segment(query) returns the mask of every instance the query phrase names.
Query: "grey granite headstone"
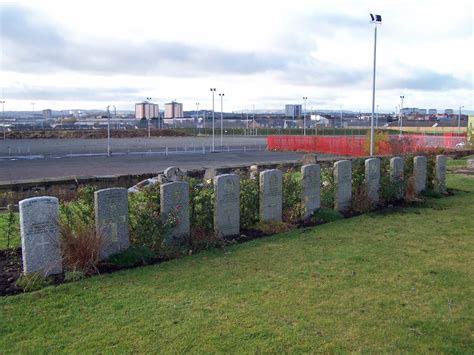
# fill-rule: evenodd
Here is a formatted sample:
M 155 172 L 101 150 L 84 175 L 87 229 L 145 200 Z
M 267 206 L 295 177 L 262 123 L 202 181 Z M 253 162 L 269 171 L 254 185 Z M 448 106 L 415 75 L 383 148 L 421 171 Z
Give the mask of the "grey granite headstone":
M 404 160 L 400 157 L 395 157 L 390 159 L 390 180 L 395 189 L 396 189 L 395 193 L 395 197 L 398 199 L 402 198 L 404 194 L 404 186 L 403 182 L 404 176 Z
M 365 159 L 365 182 L 367 190 L 367 196 L 371 204 L 377 204 L 379 201 L 380 179 L 380 159 L 376 158 Z
M 303 214 L 303 218 L 308 218 L 312 213 L 320 208 L 320 168 L 319 164 L 308 164 L 301 167 L 302 179 L 302 196 Z
M 169 239 L 174 240 L 181 240 L 186 239 L 190 232 L 189 203 L 189 187 L 187 182 L 170 182 L 172 183 L 167 183 L 160 186 L 160 202 L 161 214 L 164 222 L 167 223 L 172 219 L 177 219 L 177 225 L 170 229 Z
M 44 276 L 60 273 L 63 271 L 60 241 L 58 199 L 54 197 L 36 197 L 23 200 L 19 202 L 20 224 L 23 265 L 23 272 L 26 274 L 35 272 L 39 272 Z
M 222 237 L 236 235 L 240 232 L 240 179 L 238 175 L 234 174 L 225 174 L 214 177 L 215 204 L 214 209 L 214 230 L 217 235 Z
M 427 161 L 426 157 L 422 156 L 417 156 L 415 157 L 414 158 L 414 171 L 415 185 L 415 193 L 418 194 L 426 189 L 427 167 Z
M 282 221 L 282 172 L 277 169 L 270 169 L 272 170 L 267 170 L 260 173 L 260 204 L 259 208 L 260 220 L 264 222 L 271 221 Z
M 173 182 L 182 181 L 184 174 L 179 167 L 168 167 L 163 173 L 168 182 Z
M 441 193 L 445 193 L 446 191 L 446 173 L 447 161 L 447 157 L 443 155 L 437 155 L 436 157 L 435 174 L 435 190 Z
M 259 174 L 259 166 L 254 164 L 250 166 L 249 171 L 250 179 L 252 179 L 256 180 L 258 178 Z
M 335 209 L 338 211 L 343 211 L 347 210 L 351 207 L 352 195 L 352 166 L 351 161 L 347 160 L 343 160 L 335 163 L 334 166 L 335 193 Z
M 474 159 L 468 159 L 466 163 L 467 168 L 470 169 L 474 169 Z
M 126 188 L 110 188 L 96 191 L 94 194 L 95 204 L 95 214 L 96 232 L 104 238 L 104 241 L 101 252 L 101 258 L 104 259 L 123 250 L 127 249 L 130 245 L 129 238 L 128 193 Z

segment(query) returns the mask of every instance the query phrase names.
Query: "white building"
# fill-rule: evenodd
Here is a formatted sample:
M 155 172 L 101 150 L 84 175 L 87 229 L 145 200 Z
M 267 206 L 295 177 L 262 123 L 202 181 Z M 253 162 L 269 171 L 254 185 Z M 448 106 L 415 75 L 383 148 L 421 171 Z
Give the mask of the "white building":
M 170 102 L 172 103 L 166 103 L 165 106 L 165 112 L 164 117 L 165 119 L 174 118 L 180 118 L 184 117 L 183 112 L 183 104 L 175 101 Z

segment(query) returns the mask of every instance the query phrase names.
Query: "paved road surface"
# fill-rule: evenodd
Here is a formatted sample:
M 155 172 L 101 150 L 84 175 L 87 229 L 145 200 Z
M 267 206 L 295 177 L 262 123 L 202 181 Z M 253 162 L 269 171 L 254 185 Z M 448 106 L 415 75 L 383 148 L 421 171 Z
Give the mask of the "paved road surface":
M 130 174 L 153 173 L 161 171 L 170 166 L 176 166 L 185 169 L 230 165 L 235 164 L 251 164 L 257 162 L 288 161 L 295 161 L 302 158 L 303 153 L 291 153 L 259 151 L 229 152 L 198 154 L 175 154 L 166 156 L 153 154 L 147 155 L 125 155 L 108 157 L 104 156 L 94 157 L 79 157 L 55 159 L 21 160 L 6 160 L 0 161 L 0 182 L 8 182 L 14 180 L 25 180 L 52 177 L 83 176 L 93 176 L 121 174 Z

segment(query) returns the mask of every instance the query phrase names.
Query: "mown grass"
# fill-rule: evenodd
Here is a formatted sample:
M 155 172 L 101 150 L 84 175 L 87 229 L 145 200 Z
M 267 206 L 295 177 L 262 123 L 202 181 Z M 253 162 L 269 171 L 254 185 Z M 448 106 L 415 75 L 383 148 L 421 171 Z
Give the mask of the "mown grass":
M 474 347 L 472 335 L 474 318 L 472 270 L 474 250 L 474 178 L 449 175 L 449 187 L 458 189 L 454 196 L 429 200 L 425 206 L 374 213 L 232 246 L 226 250 L 215 250 L 160 264 L 96 277 L 35 292 L 0 299 L 0 353 L 32 352 L 325 352 L 439 352 L 469 353 Z

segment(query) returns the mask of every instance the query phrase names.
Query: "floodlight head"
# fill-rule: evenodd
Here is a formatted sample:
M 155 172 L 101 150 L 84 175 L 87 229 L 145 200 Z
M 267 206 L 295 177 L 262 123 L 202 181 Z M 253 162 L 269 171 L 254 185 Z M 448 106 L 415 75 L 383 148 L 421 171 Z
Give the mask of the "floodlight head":
M 377 15 L 376 13 L 376 15 L 370 14 L 371 20 L 371 22 L 378 24 L 381 24 L 382 23 L 382 19 L 381 15 Z

